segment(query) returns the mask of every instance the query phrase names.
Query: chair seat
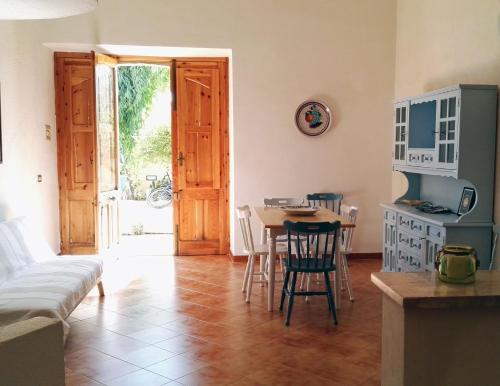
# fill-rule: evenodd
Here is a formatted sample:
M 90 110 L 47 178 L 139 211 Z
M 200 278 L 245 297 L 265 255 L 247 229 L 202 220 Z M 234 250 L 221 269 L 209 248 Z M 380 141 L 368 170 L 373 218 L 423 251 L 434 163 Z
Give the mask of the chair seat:
M 254 254 L 257 255 L 267 255 L 269 252 L 269 245 L 267 244 L 258 244 L 254 246 Z M 276 247 L 276 253 L 279 254 L 286 254 L 288 250 L 286 245 L 277 244 Z M 246 254 L 250 254 L 250 250 L 245 249 L 242 251 Z
M 324 262 L 323 259 L 313 258 L 306 259 L 302 259 L 299 268 L 299 260 L 296 258 L 292 258 L 290 262 L 287 259 L 285 262 L 286 269 L 292 272 L 318 273 L 335 271 L 336 265 L 329 260 L 328 259 L 323 267 Z

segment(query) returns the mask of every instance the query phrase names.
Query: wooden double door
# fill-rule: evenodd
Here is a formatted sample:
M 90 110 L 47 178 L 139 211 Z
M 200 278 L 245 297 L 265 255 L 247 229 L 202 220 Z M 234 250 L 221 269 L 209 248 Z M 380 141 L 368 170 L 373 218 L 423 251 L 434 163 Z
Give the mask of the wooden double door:
M 110 57 L 89 53 L 55 53 L 56 112 L 57 122 L 61 252 L 67 254 L 94 254 L 118 242 L 119 186 L 119 152 L 117 106 L 116 66 L 131 59 Z M 175 253 L 181 255 L 227 254 L 229 239 L 228 224 L 228 169 L 229 147 L 228 143 L 227 58 L 211 58 L 207 59 L 183 59 L 170 61 L 172 85 L 172 142 L 174 206 L 174 231 Z M 147 58 L 142 58 L 141 63 L 151 63 Z

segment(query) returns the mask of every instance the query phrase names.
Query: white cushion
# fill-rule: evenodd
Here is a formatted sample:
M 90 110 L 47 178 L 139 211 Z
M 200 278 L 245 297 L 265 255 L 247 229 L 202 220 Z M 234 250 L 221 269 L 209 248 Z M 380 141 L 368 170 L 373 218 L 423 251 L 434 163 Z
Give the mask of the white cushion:
M 56 258 L 57 256 L 44 239 L 40 235 L 31 224 L 28 219 L 24 217 L 21 217 L 14 220 L 20 230 L 20 234 L 22 238 L 22 242 L 26 248 L 29 255 L 30 262 L 35 262 L 44 261 Z
M 18 219 L 8 221 L 0 222 L 0 284 L 12 276 L 17 271 L 22 269 L 33 262 L 30 252 L 23 240 L 23 234 L 26 233 L 22 221 Z
M 19 271 L 9 280 L 0 285 L 0 326 L 37 316 L 45 316 L 64 320 L 95 285 L 102 274 L 102 261 L 85 257 L 62 256 L 54 259 L 30 265 Z

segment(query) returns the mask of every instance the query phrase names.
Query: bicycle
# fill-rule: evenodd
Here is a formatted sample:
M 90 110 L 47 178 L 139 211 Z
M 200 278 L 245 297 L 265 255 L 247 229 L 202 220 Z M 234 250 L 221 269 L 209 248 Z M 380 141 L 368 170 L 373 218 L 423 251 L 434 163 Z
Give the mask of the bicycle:
M 153 182 L 151 187 L 153 188 L 147 197 L 147 204 L 152 207 L 156 209 L 160 209 L 169 206 L 172 202 L 172 181 L 168 172 L 168 170 L 163 179 L 157 183 Z

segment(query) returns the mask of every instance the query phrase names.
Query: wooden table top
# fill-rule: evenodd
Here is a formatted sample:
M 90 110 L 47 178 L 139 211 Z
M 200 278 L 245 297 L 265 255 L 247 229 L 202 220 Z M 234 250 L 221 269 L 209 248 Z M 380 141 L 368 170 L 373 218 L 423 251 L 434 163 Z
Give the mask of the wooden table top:
M 477 307 L 500 307 L 500 271 L 487 271 L 481 270 L 476 273 L 476 282 L 471 284 L 452 284 L 443 282 L 439 280 L 437 272 L 417 272 L 413 273 L 391 272 L 377 272 L 371 274 L 371 280 L 382 292 L 403 307 L 426 308 L 454 308 Z
M 278 229 L 283 228 L 283 223 L 287 220 L 297 222 L 331 222 L 340 221 L 343 228 L 355 227 L 355 225 L 346 221 L 344 218 L 330 210 L 322 207 L 316 214 L 307 216 L 299 215 L 297 216 L 287 215 L 284 211 L 279 208 L 273 207 L 254 207 L 257 216 L 265 228 L 271 228 Z

